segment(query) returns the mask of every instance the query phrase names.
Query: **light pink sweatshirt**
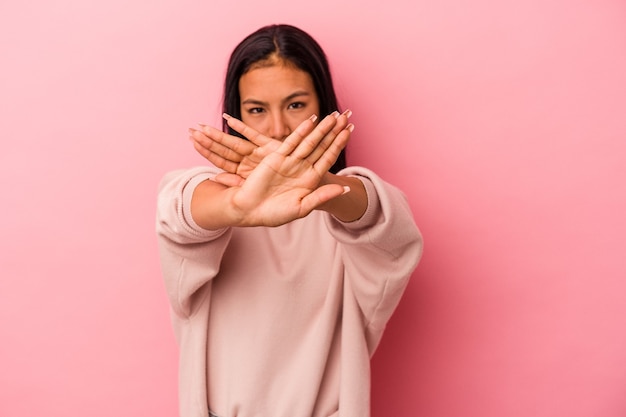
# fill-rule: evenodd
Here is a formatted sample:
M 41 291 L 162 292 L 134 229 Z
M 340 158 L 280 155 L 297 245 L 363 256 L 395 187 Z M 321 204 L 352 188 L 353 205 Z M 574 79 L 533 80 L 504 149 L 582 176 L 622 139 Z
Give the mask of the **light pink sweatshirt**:
M 190 213 L 190 201 L 195 186 L 221 171 L 211 166 L 167 173 L 160 186 L 157 215 L 157 228 L 164 279 L 172 310 L 173 326 L 180 349 L 179 396 L 181 417 L 207 417 L 209 409 L 220 417 L 368 417 L 370 413 L 370 359 L 422 253 L 422 241 L 404 194 L 365 168 L 350 167 L 339 174 L 359 177 L 366 186 L 369 207 L 360 220 L 344 224 L 325 212 L 315 211 L 308 216 L 279 227 L 228 228 L 217 231 L 206 231 L 195 224 Z

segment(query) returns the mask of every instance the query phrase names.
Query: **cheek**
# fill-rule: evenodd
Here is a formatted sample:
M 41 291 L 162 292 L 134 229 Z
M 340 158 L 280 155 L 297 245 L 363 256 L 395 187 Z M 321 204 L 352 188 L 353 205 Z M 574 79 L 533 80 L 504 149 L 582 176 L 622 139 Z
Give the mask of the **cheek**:
M 266 134 L 265 128 L 264 118 L 256 116 L 254 118 L 246 113 L 242 112 L 241 121 L 253 129 L 261 133 Z
M 306 116 L 303 114 L 300 114 L 296 115 L 290 115 L 290 117 L 287 117 L 286 123 L 290 132 L 293 132 L 303 121 L 307 119 L 310 115 Z
M 309 106 L 304 109 L 295 112 L 287 113 L 286 120 L 291 132 L 292 131 L 295 130 L 301 123 L 309 118 L 314 114 L 318 116 L 318 122 L 321 118 L 319 112 L 319 106 Z

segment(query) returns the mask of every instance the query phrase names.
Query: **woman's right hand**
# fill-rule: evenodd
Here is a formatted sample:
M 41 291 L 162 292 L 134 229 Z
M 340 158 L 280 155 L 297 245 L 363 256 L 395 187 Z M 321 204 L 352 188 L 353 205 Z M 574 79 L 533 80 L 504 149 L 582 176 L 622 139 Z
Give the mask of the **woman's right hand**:
M 227 161 L 228 151 L 243 156 L 238 164 L 230 158 L 238 168 L 229 174 L 241 176 L 238 184 L 218 184 L 207 181 L 197 187 L 192 200 L 192 214 L 197 224 L 204 228 L 213 229 L 229 226 L 277 226 L 308 215 L 311 211 L 345 192 L 345 188 L 338 184 L 327 184 L 320 186 L 320 182 L 348 142 L 352 128 L 345 115 L 329 115 L 316 125 L 314 119 L 308 119 L 301 123 L 282 143 L 271 139 L 271 146 L 277 147 L 263 156 L 261 151 L 253 157 L 254 151 L 269 143 L 266 136 L 260 134 L 239 121 L 233 122 L 237 131 L 247 136 L 256 148 L 247 147 L 243 154 L 240 148 L 225 146 L 224 141 L 216 142 L 223 146 L 218 152 L 213 148 L 212 152 Z M 241 165 L 245 158 L 249 161 L 257 162 L 256 166 Z M 216 136 L 230 140 L 235 137 L 225 134 Z
M 263 158 L 276 150 L 280 146 L 281 141 L 266 136 L 251 128 L 241 121 L 224 113 L 227 124 L 234 130 L 244 136 L 248 140 L 225 133 L 213 127 L 205 125 L 200 125 L 200 129 L 189 129 L 192 142 L 196 151 L 216 166 L 222 169 L 226 172 L 217 176 L 215 180 L 228 186 L 240 185 L 257 165 L 261 162 Z M 348 121 L 352 111 L 347 111 L 342 114 L 335 112 L 325 118 L 325 120 L 334 117 L 337 121 L 330 131 L 326 132 L 327 140 L 331 140 L 343 130 L 349 128 Z

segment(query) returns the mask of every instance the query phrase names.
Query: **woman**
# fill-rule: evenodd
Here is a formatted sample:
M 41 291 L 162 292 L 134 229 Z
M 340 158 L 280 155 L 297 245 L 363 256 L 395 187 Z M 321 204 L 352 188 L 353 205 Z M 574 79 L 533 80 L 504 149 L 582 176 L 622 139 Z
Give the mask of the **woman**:
M 251 34 L 234 49 L 228 65 L 224 94 L 224 132 L 206 125 L 189 131 L 195 147 L 213 165 L 171 172 L 161 182 L 158 201 L 157 226 L 163 273 L 172 309 L 172 319 L 180 349 L 179 399 L 181 417 L 269 417 L 369 417 L 370 359 L 420 257 L 423 243 L 403 193 L 366 168 L 345 166 L 344 148 L 354 127 L 349 121 L 350 111 L 339 113 L 326 56 L 315 40 L 301 30 L 289 25 L 270 25 Z

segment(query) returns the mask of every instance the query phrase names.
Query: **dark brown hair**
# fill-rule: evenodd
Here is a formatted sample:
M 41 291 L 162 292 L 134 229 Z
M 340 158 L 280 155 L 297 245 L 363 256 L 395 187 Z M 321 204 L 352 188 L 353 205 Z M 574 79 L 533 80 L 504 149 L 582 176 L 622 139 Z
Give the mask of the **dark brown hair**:
M 285 61 L 294 65 L 299 69 L 306 72 L 311 76 L 319 102 L 320 117 L 326 116 L 339 108 L 326 55 L 318 43 L 309 34 L 294 26 L 283 24 L 276 24 L 262 27 L 242 40 L 233 51 L 229 59 L 224 86 L 223 111 L 241 120 L 239 85 L 239 79 L 255 64 L 268 59 L 273 55 Z M 345 149 L 329 171 L 335 173 L 346 167 Z M 233 134 L 238 134 L 228 127 L 224 121 L 223 130 Z

